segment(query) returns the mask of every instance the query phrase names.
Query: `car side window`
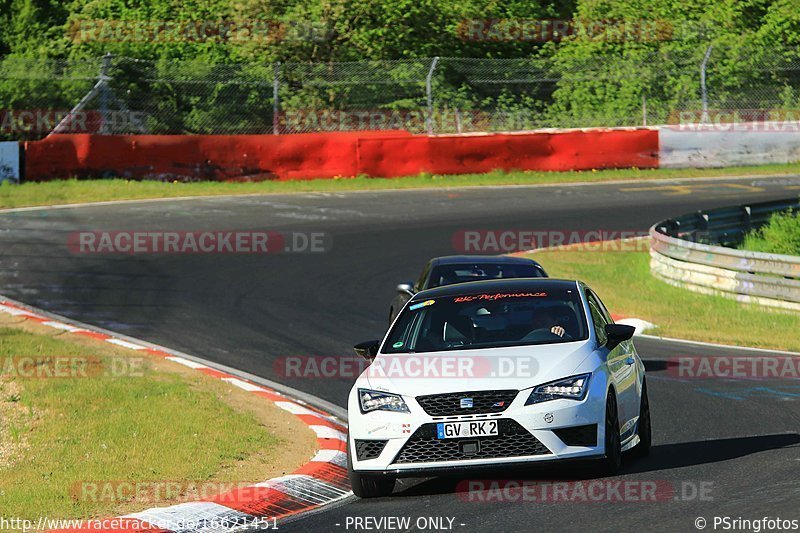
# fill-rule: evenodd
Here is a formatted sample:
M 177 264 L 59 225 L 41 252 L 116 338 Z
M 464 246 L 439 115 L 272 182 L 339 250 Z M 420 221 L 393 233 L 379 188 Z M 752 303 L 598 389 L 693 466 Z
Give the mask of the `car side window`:
M 415 284 L 413 288 L 417 291 L 424 290 L 426 281 L 427 281 L 428 275 L 431 269 L 431 262 L 427 263 Z
M 590 289 L 587 290 L 597 302 L 600 311 L 603 315 L 607 323 L 611 324 L 615 323 L 611 315 L 602 301 L 596 293 Z
M 587 290 L 586 293 L 593 325 L 598 342 L 599 345 L 605 344 L 607 337 L 605 331 L 605 325 L 611 323 L 604 315 L 603 311 L 601 311 L 602 305 L 597 297 L 591 291 Z

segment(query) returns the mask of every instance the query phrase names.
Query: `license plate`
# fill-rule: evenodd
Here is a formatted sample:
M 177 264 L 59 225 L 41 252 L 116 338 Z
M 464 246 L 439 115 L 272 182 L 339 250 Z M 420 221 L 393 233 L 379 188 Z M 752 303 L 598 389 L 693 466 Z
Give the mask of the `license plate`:
M 497 420 L 487 420 L 483 421 L 457 422 L 437 423 L 437 439 L 462 438 L 467 437 L 490 436 L 495 436 L 499 435 Z

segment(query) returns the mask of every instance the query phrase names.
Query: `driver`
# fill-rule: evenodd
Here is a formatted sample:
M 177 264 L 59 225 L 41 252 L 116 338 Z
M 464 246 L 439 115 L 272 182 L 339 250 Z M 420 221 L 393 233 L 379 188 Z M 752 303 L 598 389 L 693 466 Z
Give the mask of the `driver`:
M 551 333 L 560 337 L 563 337 L 565 333 L 564 327 L 555 323 L 556 321 L 548 310 L 543 310 L 543 311 L 536 313 L 533 319 L 534 330 L 547 330 Z

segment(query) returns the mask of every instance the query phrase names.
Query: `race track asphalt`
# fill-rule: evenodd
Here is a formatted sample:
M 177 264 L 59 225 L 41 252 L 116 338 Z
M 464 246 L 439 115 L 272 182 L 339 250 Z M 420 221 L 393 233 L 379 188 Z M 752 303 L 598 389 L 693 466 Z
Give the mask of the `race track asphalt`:
M 353 378 L 286 378 L 281 361 L 286 356 L 337 356 L 352 360 L 351 344 L 382 335 L 396 283 L 414 278 L 428 257 L 455 253 L 452 236 L 465 230 L 644 231 L 657 220 L 698 209 L 786 197 L 797 194 L 799 181 L 742 179 L 672 182 L 344 193 L 317 193 L 144 202 L 0 213 L 0 292 L 34 306 L 189 353 L 295 387 L 342 406 Z M 712 530 L 714 516 L 800 519 L 800 381 L 763 382 L 677 379 L 668 371 L 666 361 L 675 355 L 731 355 L 731 350 L 639 338 L 636 344 L 648 367 L 655 443 L 650 459 L 626 462 L 618 481 L 656 482 L 672 491 L 658 502 L 559 503 L 471 501 L 462 481 L 447 478 L 402 481 L 391 498 L 346 503 L 283 525 L 282 530 L 325 531 L 377 530 L 374 522 L 355 522 L 355 518 L 409 517 L 411 530 L 420 529 L 417 518 L 453 519 L 454 531 L 519 531 L 523 530 L 696 531 L 695 518 L 704 517 Z M 81 231 L 262 230 L 324 233 L 330 249 L 324 253 L 99 255 L 74 253 L 67 245 L 71 234 Z M 527 480 L 569 479 L 580 474 L 571 470 L 536 469 L 517 473 Z

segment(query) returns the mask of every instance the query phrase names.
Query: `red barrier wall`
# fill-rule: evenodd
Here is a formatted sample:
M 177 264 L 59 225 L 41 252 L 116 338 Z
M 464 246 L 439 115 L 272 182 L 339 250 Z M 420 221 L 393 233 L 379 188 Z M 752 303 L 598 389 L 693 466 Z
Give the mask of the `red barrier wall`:
M 629 130 L 593 130 L 550 133 L 473 135 L 428 137 L 417 136 L 392 139 L 363 139 L 359 141 L 360 171 L 368 175 L 389 177 L 417 174 L 421 172 L 444 174 L 486 172 L 496 169 L 557 171 L 625 167 L 654 168 L 658 166 L 658 131 L 646 129 Z
M 306 179 L 365 174 L 377 177 L 394 177 L 428 172 L 439 174 L 486 172 L 494 169 L 515 170 L 583 170 L 597 168 L 628 167 L 652 168 L 658 166 L 658 131 L 648 129 L 620 129 L 530 133 L 524 134 L 490 134 L 430 137 L 395 131 L 300 134 L 285 135 L 191 136 L 153 136 L 55 135 L 43 140 L 25 143 L 26 180 L 37 181 L 73 177 L 111 177 L 210 180 Z

